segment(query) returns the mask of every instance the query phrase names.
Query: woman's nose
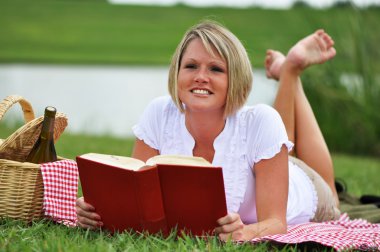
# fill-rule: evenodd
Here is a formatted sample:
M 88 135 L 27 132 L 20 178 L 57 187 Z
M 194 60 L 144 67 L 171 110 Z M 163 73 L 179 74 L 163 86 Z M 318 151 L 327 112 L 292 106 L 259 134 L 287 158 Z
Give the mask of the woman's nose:
M 205 83 L 209 82 L 209 78 L 207 72 L 207 70 L 205 69 L 199 69 L 199 70 L 196 74 L 195 78 L 195 82 L 200 83 Z

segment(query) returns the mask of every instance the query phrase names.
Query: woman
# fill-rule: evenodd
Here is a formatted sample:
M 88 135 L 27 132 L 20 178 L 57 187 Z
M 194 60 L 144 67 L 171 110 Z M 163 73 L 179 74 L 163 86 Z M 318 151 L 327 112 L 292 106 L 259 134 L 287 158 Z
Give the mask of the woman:
M 221 239 L 246 240 L 272 234 L 285 233 L 289 224 L 336 219 L 339 215 L 336 195 L 333 183 L 334 175 L 329 154 L 313 114 L 303 93 L 299 77 L 303 70 L 311 65 L 324 62 L 335 55 L 332 39 L 323 31 L 318 31 L 297 43 L 289 52 L 286 58 L 278 52 L 268 51 L 266 62 L 267 75 L 272 78 L 279 78 L 280 84 L 275 106 L 279 113 L 271 107 L 264 105 L 249 107 L 243 106 L 251 89 L 252 77 L 251 65 L 246 52 L 240 41 L 229 31 L 217 23 L 205 21 L 189 29 L 175 51 L 170 68 L 169 77 L 169 90 L 171 97 L 161 97 L 152 101 L 133 130 L 137 138 L 132 156 L 144 161 L 153 156 L 160 154 L 178 154 L 199 156 L 223 168 L 228 214 L 220 219 L 215 231 Z M 95 228 L 102 225 L 100 216 L 94 212 L 94 208 L 81 198 L 76 201 L 79 226 L 86 228 Z M 288 152 L 294 147 L 288 137 L 297 145 L 295 154 L 314 169 L 297 159 L 288 160 Z

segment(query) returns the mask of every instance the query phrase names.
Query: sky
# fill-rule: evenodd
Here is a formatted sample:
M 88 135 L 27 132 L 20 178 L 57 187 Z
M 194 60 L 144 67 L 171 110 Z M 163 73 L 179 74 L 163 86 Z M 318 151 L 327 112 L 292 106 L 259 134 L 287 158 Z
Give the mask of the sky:
M 294 0 L 109 0 L 109 2 L 117 4 L 126 3 L 136 4 L 159 5 L 171 5 L 179 3 L 183 3 L 187 5 L 203 7 L 201 6 L 210 6 L 215 5 L 224 6 L 239 7 L 256 6 L 260 6 L 266 8 L 288 8 L 293 4 Z M 301 0 L 312 6 L 318 8 L 328 7 L 335 2 L 343 0 Z M 364 7 L 373 4 L 380 5 L 380 0 L 352 0 L 357 6 Z

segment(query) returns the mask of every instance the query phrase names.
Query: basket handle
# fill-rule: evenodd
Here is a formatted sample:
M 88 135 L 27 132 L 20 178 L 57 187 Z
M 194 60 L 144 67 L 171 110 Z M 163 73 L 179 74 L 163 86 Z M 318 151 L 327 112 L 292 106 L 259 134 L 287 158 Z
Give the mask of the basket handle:
M 21 96 L 17 95 L 10 95 L 5 98 L 0 104 L 0 120 L 1 120 L 8 109 L 12 107 L 13 104 L 18 103 L 19 103 L 22 109 L 24 117 L 25 123 L 26 123 L 34 119 L 35 117 L 33 109 L 30 103 Z

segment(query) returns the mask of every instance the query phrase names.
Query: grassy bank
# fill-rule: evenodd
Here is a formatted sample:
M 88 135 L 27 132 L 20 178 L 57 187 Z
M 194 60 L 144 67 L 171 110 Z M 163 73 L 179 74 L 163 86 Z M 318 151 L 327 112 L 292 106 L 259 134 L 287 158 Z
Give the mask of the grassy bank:
M 380 8 L 364 10 L 355 10 L 351 8 L 336 8 L 324 10 L 318 10 L 307 8 L 297 8 L 289 10 L 269 10 L 257 8 L 234 9 L 228 8 L 194 8 L 180 5 L 171 7 L 136 6 L 130 5 L 112 5 L 104 1 L 84 1 L 38 0 L 32 2 L 24 0 L 1 0 L 0 5 L 0 62 L 64 63 L 95 64 L 168 64 L 175 47 L 186 29 L 200 20 L 206 18 L 212 18 L 221 22 L 231 29 L 246 45 L 254 65 L 262 67 L 266 48 L 275 48 L 286 52 L 295 41 L 319 28 L 324 28 L 336 39 L 338 55 L 333 64 L 335 69 L 352 70 L 355 57 L 352 51 L 355 42 L 352 36 L 352 23 L 356 21 L 356 16 L 361 15 L 363 24 L 370 33 L 368 38 L 374 46 L 380 39 L 379 25 L 380 21 Z M 370 55 L 371 59 L 380 70 L 380 53 L 377 49 Z
M 197 238 L 185 237 L 177 239 L 173 236 L 166 238 L 159 236 L 149 236 L 133 233 L 125 233 L 112 236 L 99 232 L 91 232 L 75 228 L 67 228 L 61 225 L 56 225 L 52 223 L 42 221 L 36 222 L 29 226 L 22 223 L 9 220 L 0 220 L 0 251 L 66 251 L 90 252 L 97 251 L 105 251 L 109 252 L 120 251 L 140 251 L 144 252 L 159 251 L 252 251 L 253 247 L 257 251 L 267 251 L 268 247 L 264 244 L 253 246 L 249 244 L 222 243 L 213 237 L 203 239 Z M 273 251 L 297 251 L 294 249 L 290 250 L 288 249 L 273 249 Z

